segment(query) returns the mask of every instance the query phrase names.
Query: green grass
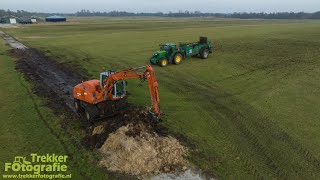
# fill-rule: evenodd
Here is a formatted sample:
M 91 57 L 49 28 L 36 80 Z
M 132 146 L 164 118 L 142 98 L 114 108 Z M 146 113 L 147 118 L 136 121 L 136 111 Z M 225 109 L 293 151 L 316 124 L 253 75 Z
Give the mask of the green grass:
M 270 21 L 254 20 L 250 21 L 211 19 L 156 19 L 115 19 L 109 18 L 95 20 L 83 19 L 76 23 L 59 26 L 48 26 L 42 25 L 4 30 L 29 46 L 41 49 L 51 56 L 57 58 L 60 63 L 81 65 L 93 76 L 97 76 L 102 68 L 119 70 L 123 68 L 147 64 L 152 52 L 158 48 L 158 44 L 166 42 L 181 42 L 196 41 L 200 35 L 207 36 L 215 42 L 215 53 L 207 61 L 195 58 L 186 60 L 179 66 L 172 65 L 165 68 L 155 67 L 156 73 L 160 88 L 161 108 L 164 113 L 164 123 L 171 131 L 182 133 L 191 139 L 199 150 L 192 153 L 191 160 L 206 172 L 223 179 L 255 179 L 263 177 L 267 179 L 318 179 L 320 175 L 320 124 L 319 120 L 320 90 L 320 60 L 319 48 L 320 38 L 320 21 Z M 140 89 L 136 81 L 129 83 L 131 94 L 129 101 L 148 106 L 149 101 L 146 84 Z
M 80 140 L 76 133 L 73 132 L 73 136 L 78 139 L 75 143 L 72 137 L 65 132 L 61 127 L 63 116 L 55 116 L 51 110 L 47 108 L 44 100 L 32 94 L 32 86 L 15 69 L 15 59 L 11 58 L 7 51 L 9 48 L 5 45 L 2 39 L 0 41 L 0 68 L 1 82 L 2 86 L 0 90 L 1 101 L 0 102 L 0 112 L 1 116 L 0 123 L 0 140 L 1 144 L 0 149 L 0 163 L 1 161 L 0 180 L 3 174 L 10 174 L 13 172 L 4 172 L 4 162 L 13 162 L 15 156 L 25 156 L 30 162 L 30 153 L 37 153 L 38 155 L 55 154 L 69 156 L 67 162 L 68 170 L 65 174 L 72 174 L 73 179 L 102 179 L 107 175 L 95 165 L 94 155 L 81 148 L 75 147 Z

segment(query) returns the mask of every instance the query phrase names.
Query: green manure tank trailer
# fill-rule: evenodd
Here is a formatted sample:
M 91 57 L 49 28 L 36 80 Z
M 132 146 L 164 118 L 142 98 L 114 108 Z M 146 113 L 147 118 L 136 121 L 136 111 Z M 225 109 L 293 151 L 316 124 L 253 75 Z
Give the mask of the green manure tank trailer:
M 208 37 L 200 37 L 200 38 L 199 42 L 187 43 L 180 43 L 178 47 L 177 46 L 177 45 L 172 43 L 160 44 L 160 50 L 154 52 L 150 60 L 150 63 L 155 65 L 159 65 L 162 67 L 164 67 L 172 63 L 177 65 L 181 63 L 183 59 L 187 58 L 188 57 L 196 57 L 200 56 L 203 60 L 204 59 L 208 58 L 209 54 L 213 52 L 213 44 L 206 38 Z

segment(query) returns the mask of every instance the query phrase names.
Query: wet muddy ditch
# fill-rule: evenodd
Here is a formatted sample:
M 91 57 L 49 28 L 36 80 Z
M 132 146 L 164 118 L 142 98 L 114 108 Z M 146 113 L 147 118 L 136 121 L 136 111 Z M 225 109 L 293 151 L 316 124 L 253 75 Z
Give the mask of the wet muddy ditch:
M 175 137 L 168 135 L 167 129 L 162 126 L 161 123 L 147 112 L 146 108 L 136 106 L 131 104 L 116 115 L 112 117 L 105 118 L 94 123 L 88 123 L 81 115 L 74 113 L 73 102 L 73 96 L 72 92 L 75 85 L 85 80 L 89 79 L 86 71 L 80 72 L 78 66 L 76 70 L 58 63 L 54 60 L 48 57 L 42 52 L 35 49 L 29 48 L 27 49 L 14 49 L 9 53 L 17 59 L 16 69 L 20 72 L 23 73 L 26 79 L 32 82 L 33 86 L 33 92 L 39 96 L 48 99 L 48 106 L 53 109 L 55 113 L 59 114 L 63 113 L 65 118 L 61 127 L 66 130 L 76 124 L 80 125 L 83 138 L 81 141 L 82 146 L 88 149 L 100 152 L 101 158 L 98 163 L 100 167 L 104 167 L 109 171 L 127 174 L 142 178 L 154 176 L 163 173 L 171 173 L 184 171 L 190 167 L 186 157 L 188 154 L 188 149 L 179 142 Z

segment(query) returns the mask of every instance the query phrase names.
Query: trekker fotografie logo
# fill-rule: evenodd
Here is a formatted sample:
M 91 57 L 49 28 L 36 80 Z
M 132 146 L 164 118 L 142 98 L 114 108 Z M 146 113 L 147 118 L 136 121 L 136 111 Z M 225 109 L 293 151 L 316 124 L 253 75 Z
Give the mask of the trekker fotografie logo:
M 7 179 L 14 178 L 28 178 L 47 179 L 51 179 L 60 178 L 58 179 L 67 178 L 71 178 L 71 174 L 67 174 L 67 166 L 66 164 L 68 157 L 67 155 L 59 155 L 53 154 L 39 155 L 35 153 L 31 153 L 28 161 L 26 157 L 20 156 L 15 157 L 13 162 L 8 163 L 4 163 L 4 172 L 7 174 L 3 174 L 2 177 Z

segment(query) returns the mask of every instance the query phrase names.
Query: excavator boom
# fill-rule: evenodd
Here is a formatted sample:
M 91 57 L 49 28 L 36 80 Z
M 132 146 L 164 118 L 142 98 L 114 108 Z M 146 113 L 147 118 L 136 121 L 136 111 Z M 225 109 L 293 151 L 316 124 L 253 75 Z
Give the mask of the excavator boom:
M 105 85 L 104 89 L 112 89 L 113 86 L 116 81 L 128 79 L 132 79 L 139 78 L 144 80 L 146 79 L 148 83 L 148 85 L 151 101 L 152 102 L 151 107 L 152 112 L 157 116 L 160 116 L 159 104 L 160 100 L 158 90 L 158 83 L 156 79 L 154 71 L 151 65 L 147 65 L 145 66 L 137 67 L 126 70 L 121 71 L 117 73 L 110 75 L 105 81 Z M 109 91 L 107 96 L 111 99 L 115 99 L 112 96 L 111 91 Z M 137 71 L 144 68 L 146 70 L 142 73 Z

